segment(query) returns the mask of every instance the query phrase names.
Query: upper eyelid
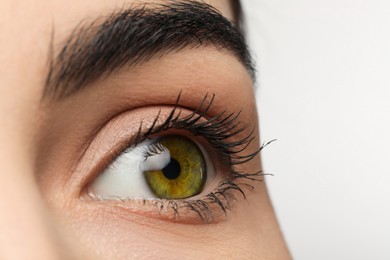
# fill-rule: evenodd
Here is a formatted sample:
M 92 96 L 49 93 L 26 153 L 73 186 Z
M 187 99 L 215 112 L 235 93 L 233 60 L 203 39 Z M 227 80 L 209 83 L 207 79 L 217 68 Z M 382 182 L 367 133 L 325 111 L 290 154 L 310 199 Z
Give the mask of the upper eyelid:
M 164 104 L 160 106 L 152 105 L 134 108 L 123 111 L 104 120 L 94 129 L 88 134 L 83 146 L 80 146 L 82 151 L 74 160 L 74 165 L 71 172 L 76 172 L 81 175 L 86 175 L 86 172 L 94 171 L 95 176 L 102 168 L 107 167 L 112 159 L 119 155 L 132 145 L 135 145 L 135 138 L 139 129 L 140 121 L 144 127 L 152 124 L 151 120 L 154 120 L 158 111 L 161 111 L 162 118 L 172 111 L 173 105 Z M 133 113 L 137 114 L 137 111 L 146 111 L 144 110 L 151 111 L 151 116 L 148 120 L 143 117 L 133 118 Z M 193 109 L 181 106 L 176 107 L 182 111 L 182 115 L 191 114 Z M 84 185 L 94 176 L 83 176 L 81 183 L 76 185 L 78 187 Z M 89 165 L 94 164 L 93 162 L 98 163 L 97 161 L 106 161 L 92 168 L 90 166 L 85 169 L 84 162 L 88 162 Z M 105 136 L 110 136 L 112 140 L 107 144 L 102 147 L 105 142 L 100 141 Z M 123 135 L 114 137 L 119 131 L 122 131 Z M 134 123 L 134 122 L 136 122 L 136 128 Z
M 251 160 L 259 154 L 263 147 L 257 149 L 251 153 L 243 155 L 239 154 L 248 148 L 252 141 L 257 137 L 253 136 L 255 131 L 255 127 L 247 134 L 239 140 L 232 141 L 228 141 L 231 137 L 239 135 L 246 130 L 247 126 L 240 126 L 241 123 L 238 119 L 242 111 L 227 113 L 226 109 L 213 117 L 207 117 L 206 115 L 210 110 L 215 99 L 215 94 L 212 94 L 210 99 L 208 92 L 204 97 L 196 109 L 191 113 L 185 117 L 181 117 L 181 112 L 176 113 L 178 107 L 179 107 L 181 96 L 181 92 L 178 93 L 175 105 L 165 120 L 165 121 L 158 125 L 157 122 L 160 118 L 160 110 L 149 128 L 142 132 L 142 121 L 139 130 L 134 140 L 131 140 L 127 146 L 134 145 L 144 140 L 149 136 L 171 128 L 185 129 L 197 135 L 199 134 L 203 135 L 211 145 L 222 153 L 223 152 L 221 159 L 230 165 L 241 164 Z M 211 127 L 213 127 L 213 133 L 206 131 Z M 214 140 L 211 137 L 218 135 L 218 139 Z M 197 123 L 202 118 L 206 119 L 203 122 Z
M 127 113 L 130 111 L 133 111 L 140 109 L 148 108 L 152 107 L 156 107 L 156 104 L 151 104 L 146 106 L 135 106 L 131 108 L 131 110 L 126 109 L 122 111 L 113 114 L 105 118 L 100 122 L 92 127 L 92 130 L 86 133 L 86 134 L 83 138 L 84 141 L 80 144 L 77 155 L 74 161 L 76 161 L 71 168 L 72 173 L 77 168 L 77 164 L 85 155 L 88 150 L 92 144 L 95 138 L 109 123 Z M 177 106 L 177 110 L 178 109 L 192 110 L 192 106 L 178 105 L 176 100 L 176 103 L 172 104 L 162 104 L 163 107 L 168 107 Z M 127 143 L 121 144 L 120 149 L 124 150 L 125 148 L 130 146 L 134 141 L 133 139 L 129 139 Z M 113 150 L 117 150 L 114 147 Z

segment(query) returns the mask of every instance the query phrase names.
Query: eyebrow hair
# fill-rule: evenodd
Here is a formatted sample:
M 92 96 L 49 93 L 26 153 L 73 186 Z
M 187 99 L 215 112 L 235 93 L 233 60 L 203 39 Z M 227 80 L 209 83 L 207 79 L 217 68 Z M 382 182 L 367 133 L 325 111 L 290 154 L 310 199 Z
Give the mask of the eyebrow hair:
M 147 4 L 117 11 L 104 18 L 100 17 L 88 24 L 80 24 L 70 35 L 56 57 L 53 53 L 53 45 L 51 49 L 51 56 L 49 62 L 49 70 L 46 80 L 43 97 L 58 99 L 65 98 L 82 89 L 90 83 L 100 78 L 107 76 L 116 70 L 125 66 L 131 67 L 172 52 L 176 52 L 186 48 L 196 48 L 213 45 L 218 50 L 228 50 L 242 63 L 254 81 L 255 71 L 251 57 L 244 39 L 238 27 L 227 19 L 215 8 L 205 3 L 197 1 L 182 1 L 170 1 L 165 4 Z

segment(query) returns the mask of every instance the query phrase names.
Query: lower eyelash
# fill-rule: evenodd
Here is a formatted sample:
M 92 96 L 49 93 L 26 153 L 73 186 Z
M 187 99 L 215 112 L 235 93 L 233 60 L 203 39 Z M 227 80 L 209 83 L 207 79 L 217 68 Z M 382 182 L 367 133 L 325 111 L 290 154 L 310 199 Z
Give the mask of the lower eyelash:
M 232 208 L 233 202 L 237 200 L 237 195 L 241 196 L 246 200 L 246 195 L 244 187 L 254 189 L 254 187 L 248 183 L 242 182 L 237 182 L 237 180 L 243 179 L 253 181 L 262 181 L 261 176 L 270 175 L 272 174 L 265 174 L 260 171 L 252 174 L 248 174 L 237 172 L 232 172 L 230 178 L 223 179 L 215 189 L 215 190 L 209 193 L 202 198 L 198 199 L 174 200 L 143 200 L 143 204 L 151 204 L 156 207 L 161 211 L 171 210 L 173 214 L 173 220 L 180 220 L 182 210 L 189 210 L 196 214 L 202 222 L 206 224 L 214 221 L 214 205 L 216 205 L 218 209 L 222 211 L 225 217 Z

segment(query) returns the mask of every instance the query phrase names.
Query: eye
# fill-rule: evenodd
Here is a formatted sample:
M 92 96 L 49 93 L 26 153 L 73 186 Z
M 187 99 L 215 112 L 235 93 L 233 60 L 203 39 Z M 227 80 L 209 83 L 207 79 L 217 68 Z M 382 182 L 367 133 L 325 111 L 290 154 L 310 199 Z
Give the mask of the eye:
M 188 138 L 178 135 L 169 135 L 146 140 L 126 150 L 117 158 L 110 165 L 91 185 L 89 189 L 90 195 L 101 199 L 112 199 L 116 198 L 121 199 L 131 198 L 140 199 L 182 199 L 192 197 L 202 192 L 207 178 L 214 176 L 213 167 L 209 158 L 209 155 L 194 142 Z
M 86 185 L 86 191 L 90 198 L 106 204 L 128 209 L 132 212 L 141 212 L 166 219 L 177 221 L 193 221 L 197 218 L 206 223 L 214 220 L 214 216 L 221 216 L 231 210 L 240 197 L 245 199 L 247 191 L 254 188 L 252 182 L 261 180 L 262 172 L 244 172 L 245 167 L 240 166 L 255 158 L 264 146 L 260 147 L 252 143 L 254 130 L 248 130 L 246 126 L 242 126 L 239 120 L 240 112 L 233 112 L 229 113 L 225 110 L 210 117 L 214 95 L 210 99 L 207 94 L 197 107 L 190 110 L 179 105 L 180 93 L 175 106 L 171 109 L 167 107 L 157 109 L 155 119 L 143 118 L 138 122 L 132 122 L 132 118 L 128 118 L 131 129 L 139 129 L 137 133 L 133 132 L 124 140 L 112 150 L 102 163 L 106 168 L 97 170 L 96 177 Z

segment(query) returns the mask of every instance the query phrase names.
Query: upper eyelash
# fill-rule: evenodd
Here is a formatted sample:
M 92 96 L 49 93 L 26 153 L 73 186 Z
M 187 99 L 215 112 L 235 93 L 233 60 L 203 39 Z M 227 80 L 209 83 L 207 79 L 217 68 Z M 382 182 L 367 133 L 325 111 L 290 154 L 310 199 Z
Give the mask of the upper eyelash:
M 238 119 L 241 112 L 235 113 L 233 112 L 229 113 L 225 110 L 217 116 L 207 119 L 206 121 L 198 122 L 201 119 L 208 113 L 215 98 L 215 94 L 212 94 L 210 101 L 206 104 L 209 94 L 205 95 L 200 104 L 191 114 L 185 117 L 181 118 L 181 112 L 176 112 L 178 108 L 181 95 L 180 92 L 173 108 L 164 122 L 159 125 L 157 123 L 160 118 L 160 110 L 150 127 L 144 133 L 142 132 L 142 121 L 135 140 L 135 145 L 146 139 L 151 135 L 165 131 L 169 129 L 184 129 L 191 132 L 192 134 L 204 137 L 209 143 L 209 144 L 219 152 L 220 159 L 225 163 L 229 165 L 235 165 L 247 162 L 254 158 L 262 149 L 261 147 L 253 152 L 245 155 L 237 155 L 246 149 L 255 138 L 253 135 L 255 128 L 252 129 L 251 132 L 242 138 L 236 141 L 227 141 L 228 139 L 237 135 L 246 130 L 246 127 L 239 127 L 241 123 Z

